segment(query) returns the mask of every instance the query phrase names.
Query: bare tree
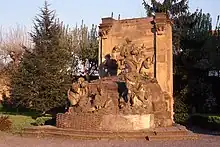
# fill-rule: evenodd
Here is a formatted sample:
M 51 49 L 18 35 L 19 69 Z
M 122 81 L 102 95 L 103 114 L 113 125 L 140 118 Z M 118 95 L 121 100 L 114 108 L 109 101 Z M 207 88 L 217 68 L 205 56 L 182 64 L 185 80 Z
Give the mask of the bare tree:
M 0 27 L 0 100 L 4 99 L 3 98 L 3 95 L 7 95 L 5 96 L 9 97 L 10 82 L 10 77 L 9 75 L 15 71 L 11 69 L 15 69 L 18 66 L 24 52 L 26 48 L 30 48 L 31 46 L 31 42 L 29 39 L 29 37 L 25 27 L 22 27 L 18 25 L 14 28 L 10 28 L 6 29 L 2 27 Z
M 78 74 L 86 76 L 87 80 L 88 80 L 89 77 L 95 75 L 96 72 L 98 67 L 98 46 L 99 48 L 98 37 L 97 26 L 94 25 L 93 24 L 91 29 L 88 28 L 82 21 L 82 23 L 80 27 L 77 26 L 70 32 L 72 36 L 73 50 L 74 54 L 76 57 L 77 58 L 73 61 L 77 61 L 73 68 L 76 73 L 74 74 L 78 75 Z
M 18 66 L 19 63 L 26 48 L 30 48 L 31 44 L 31 41 L 29 40 L 29 36 L 26 30 L 26 28 L 19 25 L 17 25 L 16 28 L 13 28 L 5 29 L 1 27 L 0 30 L 0 61 L 6 65 L 8 64 L 6 63 L 11 63 L 15 66 Z

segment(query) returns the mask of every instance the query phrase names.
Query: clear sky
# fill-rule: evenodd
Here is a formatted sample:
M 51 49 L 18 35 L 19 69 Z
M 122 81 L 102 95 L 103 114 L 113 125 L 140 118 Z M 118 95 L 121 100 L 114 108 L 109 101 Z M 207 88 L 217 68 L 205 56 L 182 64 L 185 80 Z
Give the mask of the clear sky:
M 145 16 L 145 11 L 142 5 L 142 0 L 47 0 L 51 4 L 51 8 L 56 10 L 57 16 L 67 24 L 74 27 L 76 23 L 81 23 L 82 18 L 87 25 L 95 24 L 99 24 L 102 17 L 110 16 L 112 11 L 114 13 L 114 17 L 117 18 L 118 14 L 121 14 L 121 18 L 141 17 Z M 33 19 L 39 12 L 39 8 L 43 6 L 45 0 L 0 0 L 1 4 L 0 13 L 0 26 L 3 26 L 3 28 L 8 28 L 17 24 L 24 25 L 29 29 L 31 28 Z M 203 9 L 204 13 L 209 12 L 213 18 L 214 26 L 216 21 L 218 13 L 220 15 L 220 11 L 217 10 L 220 5 L 220 0 L 190 0 L 190 9 L 194 11 L 198 8 Z

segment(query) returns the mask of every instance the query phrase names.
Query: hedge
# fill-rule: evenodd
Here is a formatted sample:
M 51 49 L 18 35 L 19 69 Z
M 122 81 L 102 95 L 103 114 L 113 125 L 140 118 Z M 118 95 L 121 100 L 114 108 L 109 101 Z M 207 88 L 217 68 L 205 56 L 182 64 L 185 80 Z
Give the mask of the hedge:
M 36 126 L 41 126 L 45 125 L 46 122 L 53 119 L 51 118 L 53 117 L 42 117 L 44 116 L 36 118 L 35 122 L 32 124 Z
M 189 120 L 192 125 L 198 126 L 205 129 L 218 130 L 220 130 L 220 116 L 213 115 L 209 115 L 195 114 L 196 115 L 192 115 L 190 118 L 190 120 Z

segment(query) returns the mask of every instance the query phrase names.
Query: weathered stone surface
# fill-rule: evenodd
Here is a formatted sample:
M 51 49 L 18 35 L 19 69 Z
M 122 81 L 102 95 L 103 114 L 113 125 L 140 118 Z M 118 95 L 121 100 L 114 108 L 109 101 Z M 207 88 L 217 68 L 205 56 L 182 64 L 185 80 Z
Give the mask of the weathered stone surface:
M 156 102 L 152 102 L 153 104 L 153 110 L 156 112 L 162 112 L 167 111 L 168 108 L 167 107 L 166 101 L 160 101 Z
M 77 130 L 99 130 L 100 128 L 100 124 L 102 120 L 102 115 L 92 114 L 83 114 L 79 115 L 75 114 L 76 115 L 65 113 L 67 114 L 58 114 L 56 119 L 56 126 L 59 128 L 71 128 Z
M 155 112 L 154 115 L 155 119 L 167 119 L 171 118 L 171 113 L 168 111 L 163 111 L 159 112 Z
M 154 119 L 155 127 L 163 127 L 172 126 L 172 123 L 173 125 L 171 114 L 173 114 L 169 111 L 161 111 L 163 112 L 158 112 L 154 113 Z
M 165 54 L 160 54 L 162 55 L 158 55 L 157 62 L 165 62 L 166 61 L 166 57 Z
M 78 130 L 98 130 L 109 131 L 113 131 L 117 132 L 117 131 L 121 132 L 126 131 L 135 131 L 147 129 L 156 127 L 154 125 L 154 116 L 153 114 L 139 115 L 111 115 L 113 114 L 102 115 L 96 113 L 96 114 L 73 115 L 71 114 L 58 114 L 57 117 L 57 127 L 60 128 L 70 128 Z
M 155 119 L 154 121 L 155 127 L 168 127 L 173 125 L 172 119 Z
M 107 115 L 103 116 L 103 118 L 101 124 L 101 128 L 104 130 L 119 131 L 135 131 L 147 129 L 152 128 L 154 128 L 154 118 L 152 114 L 148 114 L 144 115 Z

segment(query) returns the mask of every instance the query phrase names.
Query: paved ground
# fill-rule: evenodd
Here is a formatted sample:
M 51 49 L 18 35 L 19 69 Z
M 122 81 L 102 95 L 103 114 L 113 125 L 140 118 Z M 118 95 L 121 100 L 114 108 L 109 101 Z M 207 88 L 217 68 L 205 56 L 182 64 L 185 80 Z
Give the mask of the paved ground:
M 188 140 L 182 141 L 157 141 L 151 142 L 143 140 L 139 140 L 131 141 L 133 140 L 127 141 L 105 140 L 91 141 L 71 140 L 62 139 L 42 138 L 26 137 L 14 136 L 6 134 L 2 134 L 0 131 L 0 147 L 143 147 L 194 147 L 220 147 L 220 136 L 210 135 L 201 135 L 201 139 L 193 141 Z

